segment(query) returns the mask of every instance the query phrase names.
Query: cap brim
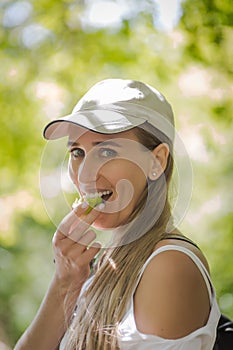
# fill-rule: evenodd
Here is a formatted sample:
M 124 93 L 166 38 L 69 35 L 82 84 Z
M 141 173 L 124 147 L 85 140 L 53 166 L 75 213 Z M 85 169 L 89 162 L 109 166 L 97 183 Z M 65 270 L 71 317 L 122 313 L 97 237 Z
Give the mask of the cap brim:
M 45 128 L 43 132 L 44 138 L 48 140 L 54 140 L 63 137 L 68 136 L 71 124 L 94 131 L 99 133 L 108 134 L 117 133 L 129 130 L 142 124 L 146 122 L 147 120 L 143 118 L 135 117 L 122 114 L 118 112 L 106 110 L 87 110 L 81 112 L 73 113 L 62 118 L 51 121 Z

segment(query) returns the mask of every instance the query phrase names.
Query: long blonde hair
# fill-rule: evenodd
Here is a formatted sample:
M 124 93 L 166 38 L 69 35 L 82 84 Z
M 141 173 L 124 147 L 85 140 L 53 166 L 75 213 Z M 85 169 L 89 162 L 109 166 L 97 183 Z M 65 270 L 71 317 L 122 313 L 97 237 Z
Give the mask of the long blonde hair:
M 127 305 L 132 294 L 142 266 L 151 254 L 157 242 L 161 240 L 166 231 L 166 227 L 171 217 L 171 212 L 168 197 L 168 186 L 171 178 L 173 166 L 173 158 L 172 160 L 173 147 L 172 142 L 163 134 L 159 130 L 155 129 L 153 133 L 147 131 L 147 126 L 145 123 L 144 128 L 135 128 L 135 132 L 139 140 L 147 149 L 152 150 L 162 142 L 166 142 L 169 146 L 170 152 L 166 169 L 164 173 L 166 181 L 159 180 L 153 181 L 148 180 L 148 185 L 143 194 L 142 199 L 135 211 L 137 214 L 133 225 L 128 229 L 127 236 L 131 234 L 135 237 L 135 229 L 140 227 L 140 235 L 129 243 L 125 244 L 123 236 L 122 241 L 118 246 L 104 251 L 95 267 L 95 272 L 89 286 L 78 300 L 77 305 L 76 314 L 68 330 L 65 350 L 115 350 L 119 349 L 117 338 L 117 328 L 124 315 Z M 150 216 L 152 224 L 148 227 L 148 217 L 146 221 L 140 213 L 143 212 L 143 208 L 145 201 L 149 202 Z M 157 220 L 153 220 L 158 209 L 157 204 L 163 201 L 163 207 L 161 214 Z

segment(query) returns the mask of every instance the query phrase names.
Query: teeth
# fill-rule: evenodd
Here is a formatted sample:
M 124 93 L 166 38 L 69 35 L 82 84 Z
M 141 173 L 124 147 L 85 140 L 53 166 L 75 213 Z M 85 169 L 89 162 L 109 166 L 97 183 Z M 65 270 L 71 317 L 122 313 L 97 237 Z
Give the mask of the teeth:
M 83 196 L 84 200 L 89 198 L 102 197 L 103 195 L 107 195 L 111 193 L 111 191 L 107 190 L 106 191 L 93 193 L 87 194 Z

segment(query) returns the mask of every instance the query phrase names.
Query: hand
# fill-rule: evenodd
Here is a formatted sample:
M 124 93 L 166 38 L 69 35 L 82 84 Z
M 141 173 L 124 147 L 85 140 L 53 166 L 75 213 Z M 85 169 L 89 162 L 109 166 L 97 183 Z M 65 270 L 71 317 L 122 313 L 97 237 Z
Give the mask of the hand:
M 53 238 L 53 245 L 56 268 L 55 277 L 59 283 L 63 293 L 71 292 L 79 294 L 81 287 L 88 277 L 90 273 L 90 263 L 95 256 L 99 251 L 102 246 L 98 243 L 91 244 L 96 237 L 94 230 L 87 230 L 90 226 L 100 214 L 97 208 L 86 214 L 88 208 L 83 208 L 80 204 L 62 220 Z

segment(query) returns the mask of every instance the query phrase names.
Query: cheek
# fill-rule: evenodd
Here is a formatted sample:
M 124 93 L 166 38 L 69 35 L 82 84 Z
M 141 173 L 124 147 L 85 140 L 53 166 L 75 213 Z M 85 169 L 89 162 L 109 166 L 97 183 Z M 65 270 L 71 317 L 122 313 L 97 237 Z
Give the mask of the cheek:
M 77 182 L 78 167 L 76 163 L 75 165 L 75 162 L 70 159 L 69 158 L 68 169 L 69 175 L 72 181 L 76 184 Z
M 126 180 L 125 184 L 131 184 L 132 187 L 134 192 L 136 193 L 141 190 L 145 188 L 147 182 L 147 178 L 145 172 L 137 165 L 133 163 L 126 161 L 121 161 L 112 162 L 112 164 L 107 165 L 102 169 L 103 171 L 104 176 L 109 179 L 112 184 L 112 185 L 116 186 L 119 181 L 120 185 L 120 181 L 125 179 Z
M 129 179 L 131 182 L 131 183 L 133 190 L 132 204 L 133 206 L 137 205 L 137 204 L 141 197 L 147 185 L 147 177 L 145 173 L 139 166 L 134 165 L 129 169 L 130 171 L 130 175 Z
M 134 174 L 133 182 L 132 184 L 134 188 L 134 197 L 136 201 L 137 202 L 140 197 L 142 193 L 145 189 L 147 185 L 147 178 L 143 171 L 140 169 L 135 169 Z

